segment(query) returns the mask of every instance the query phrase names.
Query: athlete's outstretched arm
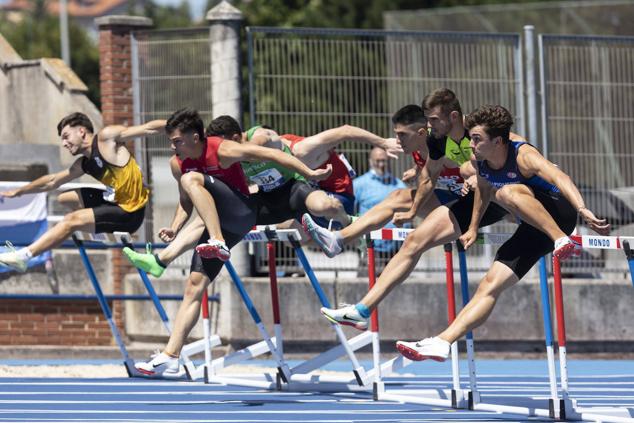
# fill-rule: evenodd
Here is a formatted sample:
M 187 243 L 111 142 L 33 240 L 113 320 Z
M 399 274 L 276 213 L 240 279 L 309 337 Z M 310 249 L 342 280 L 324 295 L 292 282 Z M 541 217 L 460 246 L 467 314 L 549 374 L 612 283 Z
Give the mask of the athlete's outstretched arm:
M 24 194 L 46 192 L 51 191 L 68 182 L 79 177 L 84 174 L 81 164 L 83 158 L 79 158 L 69 168 L 56 173 L 45 175 L 35 180 L 28 184 L 16 189 L 0 192 L 0 197 L 5 197 L 9 198 L 18 197 Z
M 587 208 L 581 194 L 570 177 L 551 162 L 546 159 L 533 147 L 529 145 L 522 145 L 518 151 L 517 161 L 519 169 L 525 177 L 530 177 L 536 175 L 558 188 L 564 196 L 574 207 L 591 229 L 602 235 L 607 235 L 610 230 L 610 224 L 604 219 L 598 219 L 591 210 Z
M 262 147 L 256 145 L 246 144 L 241 144 L 231 141 L 225 140 L 220 145 L 218 149 L 218 156 L 222 167 L 227 168 L 234 163 L 241 161 L 257 162 L 262 161 L 272 161 L 299 173 L 307 179 L 316 180 L 322 180 L 328 178 L 332 172 L 332 167 L 330 166 L 326 169 L 311 169 L 306 165 L 291 155 L 275 149 Z
M 336 147 L 344 141 L 359 142 L 365 143 L 385 149 L 389 157 L 398 158 L 398 154 L 402 153 L 403 151 L 394 138 L 383 138 L 364 129 L 349 125 L 343 125 L 343 126 L 327 130 L 306 138 L 301 142 L 294 145 L 293 154 L 311 168 L 315 168 L 320 166 L 327 161 L 330 150 Z
M 249 143 L 265 147 L 273 148 L 281 150 L 284 143 L 278 134 L 274 130 L 266 128 L 258 128 L 251 139 Z
M 166 120 L 154 120 L 144 124 L 128 127 L 120 125 L 111 125 L 107 126 L 100 131 L 99 132 L 99 142 L 114 141 L 120 143 L 136 139 L 143 136 L 159 134 L 165 132 L 165 128 Z
M 433 195 L 433 190 L 439 175 L 443 167 L 442 161 L 438 160 L 434 160 L 429 157 L 421 171 L 418 182 L 418 186 L 410 210 L 405 212 L 398 212 L 394 214 L 393 222 L 396 226 L 410 221 L 415 217 L 419 210 L 431 195 Z

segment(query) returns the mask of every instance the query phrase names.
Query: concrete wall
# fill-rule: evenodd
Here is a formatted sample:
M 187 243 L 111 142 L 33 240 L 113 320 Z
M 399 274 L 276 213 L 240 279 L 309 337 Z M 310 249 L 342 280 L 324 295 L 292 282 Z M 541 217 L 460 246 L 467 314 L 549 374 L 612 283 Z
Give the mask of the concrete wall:
M 60 119 L 71 112 L 80 111 L 88 115 L 96 129 L 101 128 L 102 121 L 100 112 L 86 96 L 87 88 L 74 72 L 59 59 L 24 60 L 17 54 L 0 34 L 0 123 L 0 167 L 17 163 L 45 163 L 50 167 L 50 171 L 56 171 L 71 164 L 75 159 L 61 148 L 56 126 Z
M 606 344 L 613 350 L 628 351 L 634 340 L 634 310 L 631 306 L 634 296 L 630 279 L 617 278 L 613 280 L 591 280 L 577 279 L 564 281 L 565 309 L 568 341 L 582 345 L 572 351 L 606 351 Z M 414 280 L 410 279 L 392 292 L 380 306 L 380 324 L 381 340 L 391 344 L 397 339 L 413 340 L 436 334 L 447 326 L 446 295 L 444 280 Z M 526 280 L 504 293 L 489 319 L 474 335 L 477 341 L 487 343 L 487 349 L 523 350 L 543 347 L 543 329 L 539 285 L 537 280 Z M 334 333 L 319 312 L 320 305 L 307 279 L 282 278 L 278 281 L 281 306 L 281 317 L 287 350 L 304 351 L 335 342 Z M 212 311 L 212 327 L 225 343 L 237 348 L 257 340 L 259 335 L 256 327 L 228 277 L 224 276 L 216 280 L 214 290 L 220 294 L 221 301 Z M 132 339 L 151 333 L 162 332 L 150 303 L 126 305 L 126 331 Z M 323 289 L 332 304 L 357 302 L 367 291 L 367 280 L 359 279 L 343 281 L 320 280 Z M 243 282 L 267 328 L 273 329 L 268 278 L 245 278 Z M 164 277 L 154 283 L 159 292 L 181 294 L 185 277 Z M 140 286 L 139 276 L 127 276 L 126 286 Z M 175 314 L 177 304 L 171 304 L 168 309 L 172 318 Z M 344 328 L 349 335 L 359 334 L 355 329 Z M 478 284 L 475 279 L 470 288 L 472 293 Z M 193 337 L 200 337 L 200 323 Z

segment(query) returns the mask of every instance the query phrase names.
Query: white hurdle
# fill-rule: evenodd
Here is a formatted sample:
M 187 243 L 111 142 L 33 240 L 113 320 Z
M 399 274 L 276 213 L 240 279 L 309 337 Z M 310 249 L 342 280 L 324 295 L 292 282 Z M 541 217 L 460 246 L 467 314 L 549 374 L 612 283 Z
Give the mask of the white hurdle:
M 273 226 L 259 226 L 244 237 L 247 242 L 266 243 L 269 254 L 269 269 L 271 289 L 273 318 L 275 337 L 270 337 L 266 331 L 261 331 L 263 341 L 228 356 L 212 360 L 207 369 L 206 383 L 223 383 L 234 385 L 255 386 L 267 389 L 291 391 L 317 391 L 328 392 L 351 391 L 369 391 L 373 389 L 372 383 L 375 377 L 372 372 L 367 372 L 359 363 L 355 355 L 356 351 L 372 342 L 372 335 L 367 332 L 348 340 L 339 325 L 331 324 L 339 340 L 338 345 L 320 354 L 293 367 L 289 368 L 283 357 L 283 343 L 282 324 L 280 320 L 279 303 L 273 242 L 287 241 L 291 243 L 322 305 L 329 306 L 327 300 L 299 244 L 301 237 L 298 231 L 293 229 L 278 230 Z M 218 371 L 238 363 L 242 363 L 269 351 L 278 362 L 278 374 L 219 375 Z M 350 360 L 352 373 L 348 376 L 317 375 L 312 372 L 339 358 L 346 357 Z M 250 312 L 256 310 L 244 291 L 243 300 Z M 231 274 L 233 281 L 239 290 L 245 290 L 237 275 Z M 258 327 L 262 326 L 259 315 L 252 315 Z
M 518 415 L 554 418 L 562 420 L 590 420 L 608 422 L 619 422 L 632 421 L 629 411 L 619 408 L 594 410 L 590 408 L 579 408 L 569 392 L 566 353 L 565 326 L 563 310 L 563 300 L 559 259 L 554 258 L 553 264 L 555 295 L 558 329 L 558 336 L 560 367 L 561 397 L 557 388 L 554 352 L 550 330 L 550 309 L 546 276 L 545 260 L 543 258 L 540 268 L 540 277 L 542 284 L 542 296 L 545 328 L 547 340 L 548 375 L 550 384 L 550 397 L 536 397 L 520 398 L 521 404 L 508 404 L 490 402 L 472 393 L 477 392 L 475 367 L 469 367 L 470 385 L 468 408 L 472 410 L 489 411 L 511 416 Z M 375 399 L 446 407 L 461 408 L 455 401 L 430 397 L 428 391 L 414 390 L 390 392 L 385 386 L 385 382 L 378 382 L 375 391 Z M 624 249 L 630 266 L 630 275 L 634 284 L 634 258 L 629 247 L 634 241 L 634 237 L 619 237 L 587 236 L 571 236 L 585 248 Z M 393 240 L 404 240 L 413 229 L 383 229 L 371 232 L 370 239 Z M 478 244 L 501 244 L 509 238 L 512 234 L 498 234 L 484 233 L 479 235 Z M 467 353 L 469 362 L 475 363 L 473 356 L 473 347 L 469 348 L 469 339 L 467 339 Z M 466 271 L 466 263 L 461 255 L 461 279 L 465 281 Z M 547 405 L 541 408 L 530 402 L 536 400 Z M 452 363 L 457 357 L 452 344 Z M 452 380 L 455 390 L 457 378 L 454 372 Z M 458 366 L 452 366 L 453 373 Z M 449 282 L 449 268 L 447 273 Z M 528 406 L 525 401 L 529 401 Z

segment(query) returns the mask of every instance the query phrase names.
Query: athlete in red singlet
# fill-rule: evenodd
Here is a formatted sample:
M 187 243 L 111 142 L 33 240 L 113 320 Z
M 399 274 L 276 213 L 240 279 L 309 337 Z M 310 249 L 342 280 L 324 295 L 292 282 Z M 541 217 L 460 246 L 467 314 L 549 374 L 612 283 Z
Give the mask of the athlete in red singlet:
M 135 366 L 139 372 L 149 376 L 176 376 L 179 371 L 179 355 L 186 338 L 198 318 L 202 296 L 208 285 L 217 275 L 224 264 L 218 251 L 214 251 L 215 259 L 210 259 L 208 254 L 214 245 L 208 234 L 218 232 L 224 241 L 227 257 L 230 248 L 242 240 L 256 222 L 257 204 L 248 194 L 245 179 L 240 166 L 240 161 L 273 161 L 297 172 L 308 179 L 324 179 L 330 176 L 330 170 L 312 170 L 294 157 L 281 151 L 248 143 L 243 144 L 215 137 L 205 138 L 204 125 L 197 111 L 190 109 L 181 109 L 173 114 L 167 121 L 165 128 L 175 154 L 170 160 L 171 171 L 179 186 L 180 199 L 171 227 L 172 235 L 176 235 L 188 219 L 194 207 L 204 222 L 207 229 L 200 238 L 199 244 L 193 257 L 190 274 L 185 287 L 183 300 L 177 314 L 169 341 L 164 351 L 146 362 L 136 362 Z M 180 245 L 181 241 L 170 244 L 169 248 Z

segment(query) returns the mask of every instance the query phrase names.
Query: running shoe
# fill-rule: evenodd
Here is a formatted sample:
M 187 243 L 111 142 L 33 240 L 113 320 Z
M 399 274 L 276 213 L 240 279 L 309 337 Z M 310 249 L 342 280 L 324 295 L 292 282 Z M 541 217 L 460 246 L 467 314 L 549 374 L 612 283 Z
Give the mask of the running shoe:
M 362 317 L 354 305 L 341 304 L 342 307 L 338 309 L 331 309 L 324 307 L 320 308 L 321 313 L 331 322 L 337 324 L 351 326 L 359 330 L 364 331 L 368 329 L 368 318 Z
M 124 255 L 130 262 L 134 266 L 159 279 L 165 270 L 165 267 L 161 266 L 157 261 L 155 255 L 150 252 L 144 253 L 139 253 L 132 249 L 128 247 L 124 247 L 122 251 Z
M 28 261 L 20 256 L 11 242 L 7 241 L 6 246 L 9 251 L 0 254 L 0 265 L 8 267 L 19 272 L 25 272 L 28 266 Z
M 214 239 L 209 239 L 207 243 L 200 244 L 196 247 L 196 251 L 202 258 L 209 259 L 214 259 L 216 258 L 224 262 L 230 259 L 231 254 L 229 249 L 224 242 Z
M 434 337 L 432 338 L 426 338 L 417 342 L 411 342 L 397 341 L 396 346 L 399 352 L 408 359 L 415 361 L 420 361 L 430 359 L 440 362 L 444 362 L 448 358 L 450 350 L 450 343 L 438 337 Z
M 557 239 L 554 243 L 554 248 L 553 255 L 561 260 L 569 259 L 572 256 L 576 256 L 578 257 L 581 253 L 581 245 L 574 240 L 569 237 L 565 236 Z
M 178 378 L 183 376 L 183 373 L 180 368 L 179 359 L 158 351 L 151 356 L 151 360 L 144 362 L 136 362 L 135 365 L 136 370 L 144 376 L 160 378 Z
M 305 231 L 317 244 L 327 257 L 332 258 L 341 253 L 342 248 L 334 232 L 332 232 L 318 225 L 309 214 L 305 213 L 302 217 L 302 224 Z

